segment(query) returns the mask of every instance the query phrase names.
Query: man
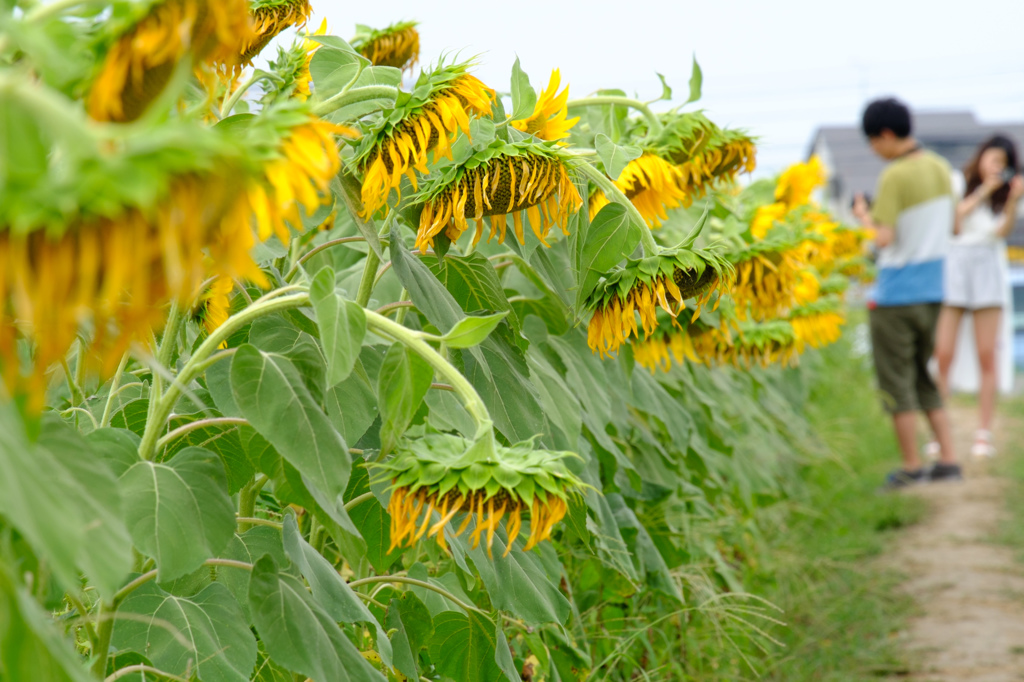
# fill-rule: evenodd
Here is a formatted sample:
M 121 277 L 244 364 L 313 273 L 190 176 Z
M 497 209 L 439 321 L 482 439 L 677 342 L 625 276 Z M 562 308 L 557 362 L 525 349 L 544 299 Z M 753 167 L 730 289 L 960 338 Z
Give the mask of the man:
M 870 210 L 863 195 L 856 198 L 853 212 L 864 226 L 874 231 L 878 254 L 878 278 L 869 314 L 875 368 L 879 384 L 892 417 L 902 456 L 902 467 L 887 476 L 886 488 L 899 488 L 919 482 L 962 478 L 954 453 L 949 421 L 936 385 L 927 368 L 933 351 L 936 325 L 943 293 L 942 272 L 944 258 L 953 224 L 954 200 L 949 166 L 940 156 L 922 149 L 912 136 L 910 110 L 895 98 L 872 101 L 863 113 L 862 128 L 874 153 L 889 162 L 879 179 L 874 207 Z M 918 453 L 916 434 L 916 411 L 924 410 L 940 448 L 939 461 L 927 472 Z

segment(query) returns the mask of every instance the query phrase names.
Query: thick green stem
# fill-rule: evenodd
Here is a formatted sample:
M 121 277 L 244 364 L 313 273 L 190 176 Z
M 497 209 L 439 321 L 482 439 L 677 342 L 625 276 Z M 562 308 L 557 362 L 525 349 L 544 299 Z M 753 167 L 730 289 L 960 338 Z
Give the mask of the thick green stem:
M 645 220 L 633 204 L 615 184 L 594 166 L 585 162 L 574 165 L 576 169 L 584 173 L 605 195 L 609 199 L 624 206 L 634 222 L 638 224 L 640 231 L 641 241 L 646 256 L 654 256 L 660 252 L 660 248 L 656 242 Z
M 489 617 L 490 614 L 471 604 L 466 603 L 448 591 L 429 582 L 402 576 L 385 575 L 381 576 L 373 576 L 353 581 L 348 584 L 350 588 L 355 589 L 360 586 L 364 585 L 380 583 L 389 583 L 408 584 L 416 586 L 432 591 L 441 595 L 463 609 L 469 611 L 473 611 Z
M 380 263 L 380 258 L 372 249 L 368 251 L 362 275 L 357 292 L 356 299 L 356 303 L 365 308 L 369 301 L 374 287 L 377 268 Z
M 209 366 L 206 362 L 222 343 L 238 330 L 260 317 L 309 304 L 309 294 L 305 291 L 294 294 L 257 302 L 229 318 L 222 325 L 212 332 L 194 353 L 164 393 L 159 397 L 147 423 L 139 448 L 140 457 L 146 461 L 154 456 L 159 435 L 176 402 L 184 390 Z
M 122 357 L 117 369 L 112 379 L 103 413 L 100 422 L 100 427 L 103 428 L 109 426 L 114 399 L 119 392 L 120 382 L 130 356 L 130 354 L 126 352 Z
M 144 664 L 138 664 L 119 669 L 103 680 L 105 682 L 114 682 L 119 679 L 127 677 L 136 673 L 145 673 L 177 682 L 189 682 L 186 679 Z
M 254 475 L 250 480 L 239 492 L 238 518 L 238 529 L 241 534 L 247 531 L 253 526 L 246 520 L 254 516 L 256 499 L 258 493 L 254 492 L 256 481 Z
M 93 674 L 100 678 L 105 675 L 115 617 L 119 602 L 115 601 L 104 603 L 101 609 L 95 648 L 96 659 L 92 667 Z
M 314 109 L 315 114 L 322 117 L 346 106 L 377 99 L 396 99 L 398 95 L 398 89 L 392 86 L 379 85 L 361 87 L 339 93 L 317 105 Z
M 363 502 L 373 498 L 374 496 L 372 492 L 366 492 L 346 502 L 344 506 L 346 511 L 350 511 L 357 506 Z
M 228 116 L 239 100 L 249 88 L 265 76 L 255 71 L 247 80 L 238 86 L 221 108 L 220 115 L 222 119 Z
M 231 425 L 248 425 L 248 421 L 242 418 L 226 417 L 218 417 L 199 420 L 185 424 L 173 430 L 158 440 L 155 448 L 159 450 L 171 443 L 176 439 L 181 437 L 194 430 L 210 426 Z
M 652 135 L 660 134 L 664 127 L 662 123 L 646 103 L 635 99 L 618 96 L 593 96 L 567 102 L 568 109 L 590 106 L 607 105 L 621 105 L 636 109 L 644 116 L 648 123 Z
M 476 390 L 464 376 L 423 339 L 421 333 L 409 329 L 373 311 L 365 310 L 368 329 L 389 336 L 417 353 L 441 376 L 445 378 L 459 396 L 464 406 L 477 425 L 477 437 L 489 432 L 493 435 L 493 425 L 486 407 Z

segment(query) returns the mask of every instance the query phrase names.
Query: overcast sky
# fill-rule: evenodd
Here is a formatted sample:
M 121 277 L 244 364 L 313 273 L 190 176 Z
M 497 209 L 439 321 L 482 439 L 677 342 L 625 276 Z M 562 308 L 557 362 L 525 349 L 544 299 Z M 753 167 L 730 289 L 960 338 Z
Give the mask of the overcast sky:
M 969 2 L 890 0 L 805 0 L 683 1 L 627 0 L 617 3 L 522 0 L 512 3 L 472 3 L 461 0 L 385 0 L 356 4 L 313 0 L 317 13 L 313 27 L 325 16 L 332 33 L 349 38 L 356 22 L 378 27 L 409 18 L 421 22 L 421 63 L 432 63 L 444 51 L 462 50 L 462 55 L 480 54 L 480 65 L 475 73 L 496 90 L 509 90 L 509 74 L 517 54 L 536 88 L 544 87 L 552 68 L 559 68 L 574 98 L 601 88 L 620 88 L 648 100 L 661 92 L 655 72 L 661 72 L 684 100 L 694 52 L 704 71 L 704 96 L 699 105 L 719 124 L 743 127 L 760 136 L 759 173 L 771 173 L 804 156 L 815 128 L 822 124 L 855 124 L 865 101 L 874 96 L 896 94 L 918 110 L 972 110 L 985 122 L 1024 120 L 1024 0 L 973 0 Z

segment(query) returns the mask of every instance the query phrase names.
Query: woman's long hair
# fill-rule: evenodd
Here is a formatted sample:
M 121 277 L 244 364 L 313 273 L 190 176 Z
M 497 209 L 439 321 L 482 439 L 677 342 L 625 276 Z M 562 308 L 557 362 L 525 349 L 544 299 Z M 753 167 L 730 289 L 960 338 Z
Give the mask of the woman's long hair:
M 1014 142 L 1006 136 L 997 134 L 984 142 L 964 168 L 964 175 L 966 183 L 965 197 L 969 195 L 977 189 L 982 183 L 979 170 L 980 160 L 985 151 L 994 148 L 1003 149 L 1007 160 L 1007 168 L 1012 170 L 1016 175 L 1019 171 L 1017 150 Z M 990 204 L 993 212 L 998 213 L 1003 210 L 1008 199 L 1009 189 L 1009 183 L 1005 183 L 990 196 Z

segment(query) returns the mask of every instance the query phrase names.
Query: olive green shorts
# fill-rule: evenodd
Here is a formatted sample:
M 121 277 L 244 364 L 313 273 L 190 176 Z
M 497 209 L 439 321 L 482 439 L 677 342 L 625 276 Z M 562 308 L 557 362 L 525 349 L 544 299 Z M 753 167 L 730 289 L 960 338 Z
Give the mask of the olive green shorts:
M 874 361 L 879 388 L 882 392 L 886 409 L 893 413 L 914 410 L 928 411 L 942 407 L 942 400 L 937 387 L 928 370 L 928 364 L 934 349 L 935 333 L 940 307 L 939 302 L 909 305 L 878 307 L 869 311 L 870 329 Z

